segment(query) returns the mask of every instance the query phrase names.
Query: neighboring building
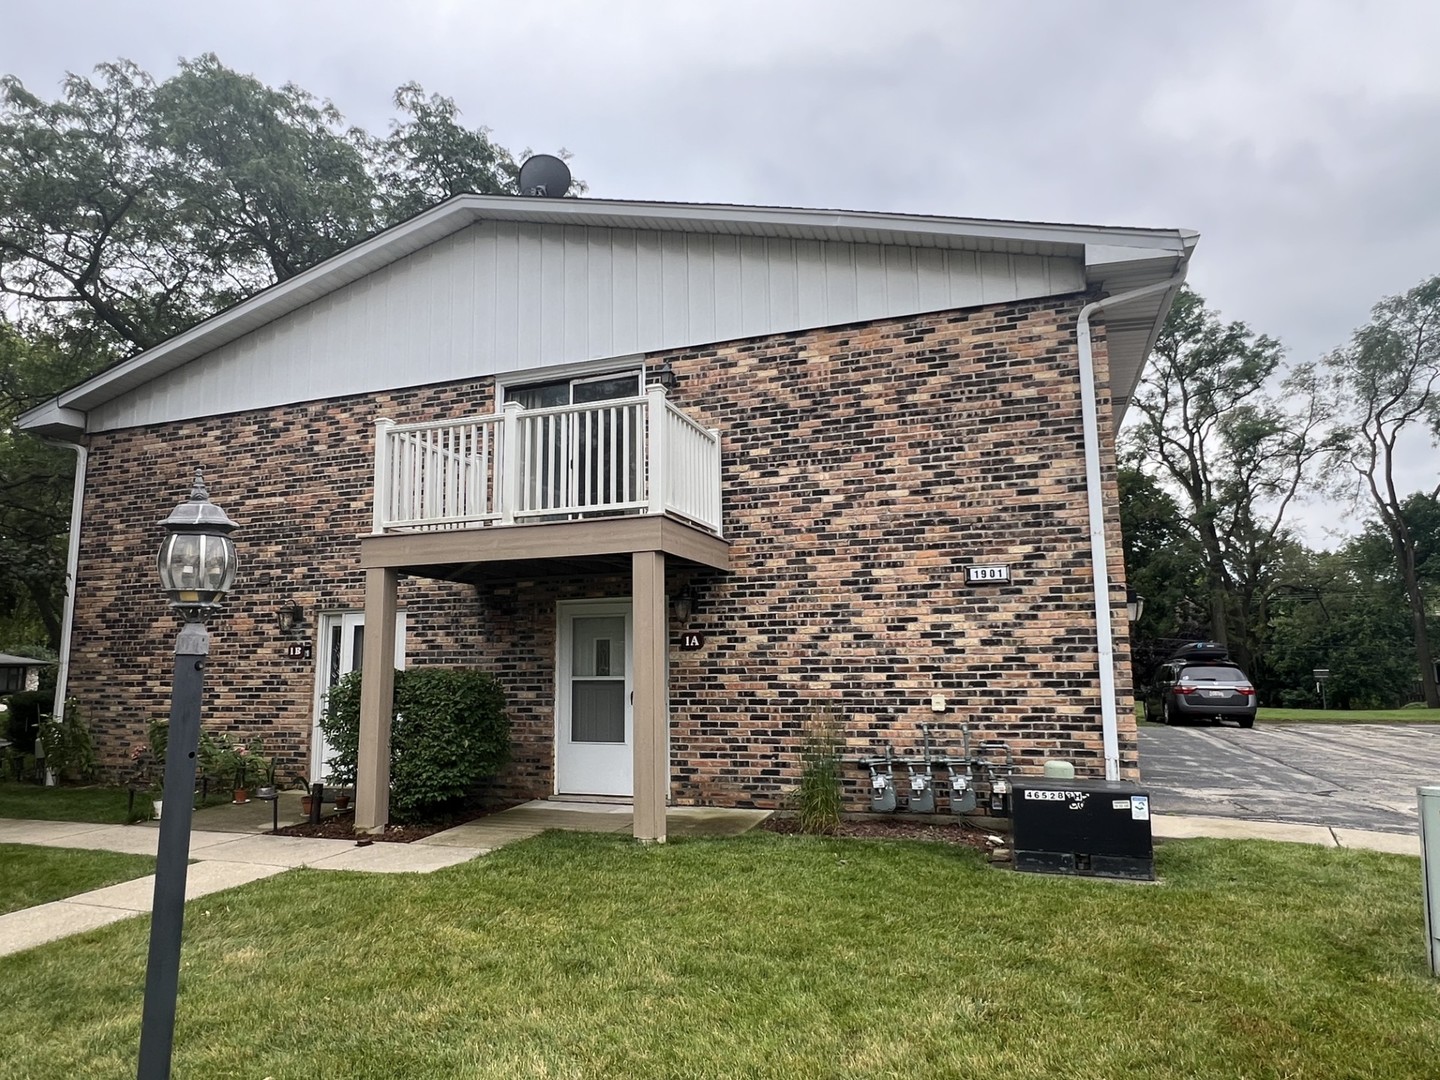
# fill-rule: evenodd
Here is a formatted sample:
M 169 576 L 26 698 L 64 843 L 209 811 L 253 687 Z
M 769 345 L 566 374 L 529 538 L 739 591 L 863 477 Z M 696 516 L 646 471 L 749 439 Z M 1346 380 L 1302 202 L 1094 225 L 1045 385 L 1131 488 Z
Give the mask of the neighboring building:
M 1082 774 L 1134 775 L 1136 738 L 1128 689 L 1117 702 L 1113 673 L 1129 666 L 1113 457 L 1113 434 L 1196 243 L 1195 233 L 755 207 L 461 195 L 94 377 L 21 418 L 22 426 L 81 445 L 83 503 L 73 620 L 61 691 L 84 704 L 103 760 L 117 765 L 150 716 L 165 713 L 173 626 L 153 576 L 158 525 L 202 465 L 213 499 L 240 524 L 241 575 L 217 622 L 207 684 L 206 722 L 258 740 L 290 767 L 324 771 L 315 719 L 328 684 L 356 665 L 388 673 L 388 663 L 483 665 L 506 686 L 516 749 L 502 786 L 510 793 L 635 795 L 637 836 L 663 836 L 663 802 L 777 806 L 797 780 L 801 722 L 827 708 L 842 720 L 852 755 L 918 747 L 918 723 L 932 723 L 941 751 L 959 754 L 960 728 L 1009 743 L 1026 771 L 1052 755 L 1073 759 Z M 358 822 L 384 821 L 387 785 L 379 751 L 386 675 L 367 680 Z M 970 566 L 1008 568 L 1009 582 L 965 583 Z M 859 767 L 849 774 L 851 802 L 865 798 Z M 673 617 L 680 598 L 694 605 L 686 623 Z
M 39 674 L 41 669 L 52 665 L 53 662 L 0 653 L 0 695 L 18 692 L 38 690 L 39 685 Z

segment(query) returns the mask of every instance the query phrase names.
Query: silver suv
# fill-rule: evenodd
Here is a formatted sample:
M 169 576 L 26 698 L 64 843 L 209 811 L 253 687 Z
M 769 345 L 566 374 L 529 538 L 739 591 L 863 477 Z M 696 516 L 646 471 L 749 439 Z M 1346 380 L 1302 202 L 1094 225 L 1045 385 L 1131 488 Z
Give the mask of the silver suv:
M 1228 719 L 1236 720 L 1241 728 L 1252 728 L 1256 717 L 1257 699 L 1255 687 L 1239 666 L 1225 658 L 1223 649 L 1188 646 L 1183 650 L 1187 655 L 1170 660 L 1160 666 L 1144 702 L 1146 719 L 1153 722 L 1159 720 L 1172 725 L 1187 719 L 1207 720 L 1213 723 Z

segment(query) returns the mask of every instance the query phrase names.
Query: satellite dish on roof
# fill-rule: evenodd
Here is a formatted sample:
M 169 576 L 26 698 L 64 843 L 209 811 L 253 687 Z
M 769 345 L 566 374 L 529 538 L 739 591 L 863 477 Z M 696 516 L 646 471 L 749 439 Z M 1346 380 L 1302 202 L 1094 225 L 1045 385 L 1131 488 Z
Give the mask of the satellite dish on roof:
M 571 181 L 571 175 L 567 165 L 559 158 L 545 153 L 528 158 L 520 167 L 518 181 L 520 195 L 554 198 L 563 197 L 568 191 Z

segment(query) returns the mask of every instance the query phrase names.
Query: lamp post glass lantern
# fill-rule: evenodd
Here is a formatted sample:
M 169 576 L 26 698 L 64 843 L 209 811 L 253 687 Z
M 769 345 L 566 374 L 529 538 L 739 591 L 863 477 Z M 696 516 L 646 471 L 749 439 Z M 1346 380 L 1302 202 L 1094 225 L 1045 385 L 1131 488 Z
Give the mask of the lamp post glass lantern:
M 209 635 L 203 619 L 217 607 L 234 582 L 237 565 L 235 546 L 229 535 L 238 525 L 210 501 L 198 468 L 190 497 L 162 523 L 167 532 L 156 562 L 160 580 L 171 606 L 186 620 L 176 641 L 168 743 L 162 794 L 165 809 L 160 822 L 151 928 L 138 1063 L 138 1080 L 165 1080 L 170 1076 L 184 903 L 197 758 L 205 660 L 209 652 Z
M 204 613 L 216 607 L 232 586 L 237 567 L 236 547 L 228 534 L 238 526 L 221 508 L 210 502 L 201 472 L 198 468 L 190 499 L 176 507 L 163 523 L 168 533 L 157 556 L 157 566 L 162 585 L 172 605 L 190 620 L 202 621 Z

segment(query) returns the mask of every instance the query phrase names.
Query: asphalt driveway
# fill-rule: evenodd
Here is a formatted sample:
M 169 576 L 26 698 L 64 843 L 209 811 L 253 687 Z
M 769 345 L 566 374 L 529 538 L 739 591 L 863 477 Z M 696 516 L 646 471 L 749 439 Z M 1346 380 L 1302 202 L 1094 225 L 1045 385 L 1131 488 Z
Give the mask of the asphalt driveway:
M 1263 720 L 1255 728 L 1140 725 L 1140 767 L 1156 812 L 1311 824 L 1413 834 L 1417 831 L 1416 787 L 1440 784 L 1440 725 L 1368 725 L 1264 724 Z

